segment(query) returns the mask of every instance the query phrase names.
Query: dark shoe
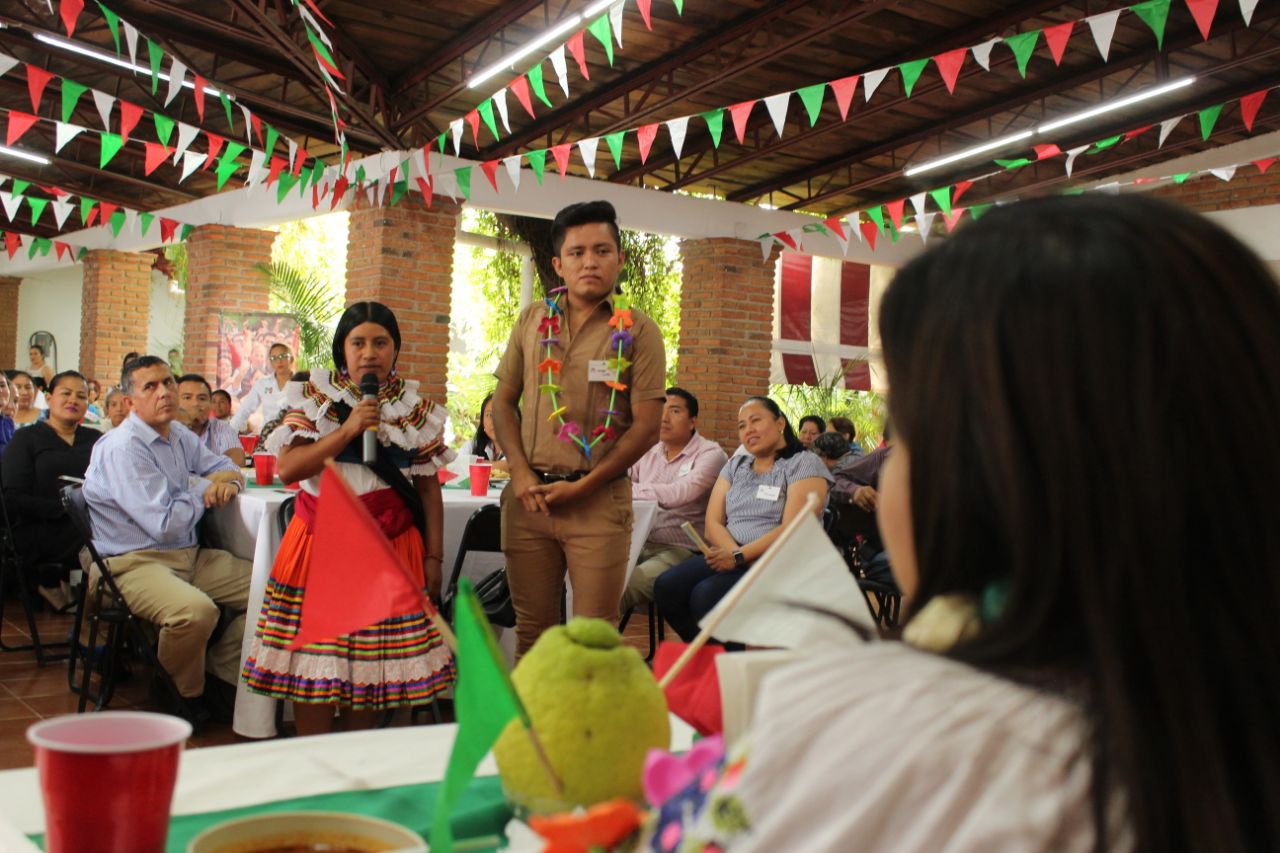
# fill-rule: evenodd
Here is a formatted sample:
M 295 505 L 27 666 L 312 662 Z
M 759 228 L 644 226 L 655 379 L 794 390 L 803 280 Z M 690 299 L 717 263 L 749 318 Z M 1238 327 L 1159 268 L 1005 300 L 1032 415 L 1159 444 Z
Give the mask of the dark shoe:
M 206 709 L 212 722 L 229 726 L 233 720 L 235 701 L 235 687 L 210 674 L 206 674 L 205 690 L 198 702 Z

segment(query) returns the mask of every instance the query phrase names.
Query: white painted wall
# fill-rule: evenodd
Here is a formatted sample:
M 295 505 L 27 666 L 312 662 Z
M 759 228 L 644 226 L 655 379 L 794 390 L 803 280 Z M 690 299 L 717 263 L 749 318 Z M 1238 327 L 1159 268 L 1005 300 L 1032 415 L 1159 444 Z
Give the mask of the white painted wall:
M 78 368 L 80 351 L 82 266 L 75 265 L 39 272 L 23 278 L 19 292 L 18 330 L 15 352 L 5 354 L 3 367 L 15 367 L 26 369 L 29 365 L 27 341 L 35 331 L 47 331 L 53 334 L 57 347 L 56 360 L 51 357 L 50 362 L 58 371 Z

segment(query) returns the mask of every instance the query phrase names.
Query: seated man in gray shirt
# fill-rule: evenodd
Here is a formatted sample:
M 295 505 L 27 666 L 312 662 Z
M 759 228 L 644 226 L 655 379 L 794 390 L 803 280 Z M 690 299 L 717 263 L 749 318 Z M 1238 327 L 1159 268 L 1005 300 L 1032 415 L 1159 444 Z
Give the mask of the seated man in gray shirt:
M 178 387 L 166 361 L 146 355 L 125 364 L 121 387 L 134 404 L 130 416 L 95 444 L 83 490 L 94 527 L 94 545 L 106 561 L 131 611 L 160 627 L 158 658 L 184 698 L 195 699 L 205 693 L 205 669 L 232 686 L 237 681 L 252 564 L 223 551 L 197 547 L 196 526 L 206 509 L 224 506 L 242 490 L 243 480 L 233 461 L 208 449 L 194 433 L 174 420 L 178 412 Z M 206 656 L 206 646 L 219 618 L 218 603 L 240 612 Z

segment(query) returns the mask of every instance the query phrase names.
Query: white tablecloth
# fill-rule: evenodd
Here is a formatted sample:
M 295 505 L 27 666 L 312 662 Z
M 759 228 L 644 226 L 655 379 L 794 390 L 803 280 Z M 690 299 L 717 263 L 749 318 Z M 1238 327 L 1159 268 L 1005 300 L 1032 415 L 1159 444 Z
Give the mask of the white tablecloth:
M 207 532 L 213 543 L 244 559 L 252 561 L 253 570 L 241 663 L 248 654 L 266 586 L 283 532 L 277 521 L 278 507 L 290 493 L 283 489 L 252 489 L 243 493 L 233 502 L 209 515 Z M 499 501 L 500 489 L 494 489 L 485 497 L 472 496 L 469 491 L 445 488 L 443 492 L 444 559 L 443 566 L 446 582 L 453 567 L 467 521 L 479 507 Z M 233 728 L 239 734 L 247 737 L 266 738 L 275 736 L 275 700 L 249 692 L 240 685 L 237 690 Z M 653 524 L 657 507 L 653 501 L 635 501 L 634 506 L 635 519 L 628 563 L 628 577 L 635 566 L 642 546 Z M 468 556 L 461 574 L 475 581 L 503 565 L 502 554 Z M 498 629 L 499 640 L 510 657 L 514 648 L 513 631 Z

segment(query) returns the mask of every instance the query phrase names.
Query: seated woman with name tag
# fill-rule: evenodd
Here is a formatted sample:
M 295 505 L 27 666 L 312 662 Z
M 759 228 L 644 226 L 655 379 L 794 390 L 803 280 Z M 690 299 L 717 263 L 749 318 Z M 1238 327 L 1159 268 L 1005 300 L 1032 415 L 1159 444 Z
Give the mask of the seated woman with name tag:
M 746 572 L 751 563 L 761 557 L 786 523 L 802 511 L 809 494 L 816 495 L 820 513 L 833 478 L 816 454 L 807 453 L 776 403 L 767 397 L 751 397 L 739 408 L 739 437 L 747 453 L 730 457 L 711 492 L 705 523 L 707 551 L 670 568 L 657 579 L 653 596 L 664 618 L 687 643 L 698 634 L 698 621 L 709 612 Z

